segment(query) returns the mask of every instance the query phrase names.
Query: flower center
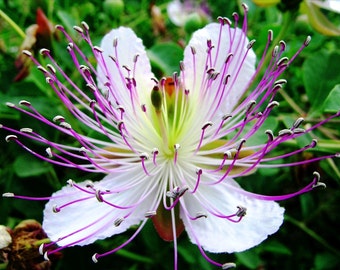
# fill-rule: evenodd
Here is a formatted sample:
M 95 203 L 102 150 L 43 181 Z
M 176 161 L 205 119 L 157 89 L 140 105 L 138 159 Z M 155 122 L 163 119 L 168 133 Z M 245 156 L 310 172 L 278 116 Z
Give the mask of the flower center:
M 155 130 L 158 133 L 162 140 L 162 144 L 160 149 L 166 158 L 171 159 L 175 158 L 176 160 L 177 152 L 180 147 L 179 141 L 181 136 L 183 127 L 185 111 L 185 102 L 182 91 L 179 91 L 180 86 L 178 84 L 172 77 L 166 77 L 157 85 L 155 85 L 151 93 L 151 101 L 154 108 L 153 121 Z

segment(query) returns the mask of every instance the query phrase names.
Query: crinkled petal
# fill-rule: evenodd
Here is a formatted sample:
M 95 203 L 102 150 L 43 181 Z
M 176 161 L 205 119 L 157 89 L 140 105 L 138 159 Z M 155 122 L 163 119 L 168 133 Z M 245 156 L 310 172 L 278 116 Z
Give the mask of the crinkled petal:
M 198 101 L 204 102 L 204 106 L 199 106 L 201 111 L 204 107 L 207 111 L 214 109 L 208 104 L 216 104 L 216 98 L 215 93 L 219 91 L 223 93 L 219 107 L 220 114 L 230 113 L 239 102 L 241 97 L 245 92 L 250 81 L 255 72 L 255 66 L 256 56 L 251 48 L 248 52 L 247 45 L 249 42 L 244 32 L 238 28 L 234 29 L 229 27 L 229 25 L 224 25 L 221 32 L 221 25 L 217 23 L 212 23 L 194 33 L 184 53 L 184 70 L 181 74 L 184 80 L 184 87 L 189 90 L 191 94 L 199 98 Z M 206 71 L 213 68 L 215 73 L 219 73 L 218 77 L 212 82 L 208 89 L 206 82 L 208 75 Z M 224 78 L 229 74 L 230 76 L 226 89 L 222 91 Z M 208 48 L 207 44 L 207 40 L 211 40 L 212 48 L 210 54 L 206 53 Z M 229 54 L 233 54 L 229 64 L 225 67 L 225 62 Z M 201 96 L 207 96 L 208 99 L 202 100 Z M 204 95 L 207 89 L 210 94 Z M 193 55 L 192 49 L 196 54 Z
M 197 213 L 207 213 L 207 218 L 200 218 L 196 220 L 190 220 L 182 209 L 181 214 L 187 233 L 192 242 L 202 246 L 205 250 L 218 253 L 221 252 L 238 252 L 243 251 L 259 244 L 270 235 L 276 232 L 279 228 L 283 221 L 284 208 L 280 207 L 276 202 L 259 200 L 244 195 L 238 192 L 239 187 L 233 179 L 227 179 L 228 183 L 224 182 L 218 185 L 206 186 L 201 185 L 198 196 L 183 195 L 184 205 L 188 212 L 193 216 Z M 231 215 L 237 212 L 237 206 L 247 207 L 246 214 L 240 222 L 236 223 L 232 222 L 209 213 L 209 209 L 216 208 L 213 212 L 219 211 L 221 215 Z
M 59 191 L 53 194 L 53 198 L 46 204 L 44 212 L 43 228 L 52 241 L 57 241 L 58 245 L 62 246 L 71 245 L 84 245 L 89 244 L 99 239 L 103 239 L 125 231 L 131 226 L 138 224 L 145 218 L 145 214 L 150 208 L 155 199 L 155 192 L 152 193 L 152 188 L 147 185 L 137 185 L 129 187 L 124 187 L 127 180 L 132 182 L 140 173 L 140 168 L 136 168 L 124 173 L 117 173 L 107 176 L 101 181 L 93 183 L 93 188 L 103 191 L 108 190 L 112 191 L 117 190 L 112 194 L 105 194 L 101 196 L 106 200 L 102 203 L 96 198 L 95 194 L 91 194 L 81 191 L 73 186 L 65 186 Z M 52 211 L 55 206 L 60 207 L 73 201 L 77 203 L 70 204 L 56 213 Z M 76 183 L 84 189 L 91 190 L 87 188 L 88 182 Z M 122 209 L 108 205 L 105 201 L 126 208 Z M 119 226 L 115 226 L 115 221 L 125 218 Z M 65 239 L 58 241 L 61 238 Z M 89 199 L 83 199 L 89 197 Z
M 141 104 L 145 104 L 155 83 L 150 79 L 155 77 L 151 70 L 151 66 L 141 39 L 137 37 L 135 33 L 130 28 L 120 27 L 118 29 L 114 29 L 104 36 L 100 45 L 103 50 L 104 63 L 99 60 L 97 69 L 98 73 L 98 85 L 104 92 L 107 88 L 103 85 L 107 82 L 109 82 L 116 98 L 120 105 L 127 107 L 137 104 L 131 104 L 131 97 L 136 100 Z M 127 84 L 131 84 L 132 89 L 127 88 Z M 109 92 L 109 96 L 113 97 Z

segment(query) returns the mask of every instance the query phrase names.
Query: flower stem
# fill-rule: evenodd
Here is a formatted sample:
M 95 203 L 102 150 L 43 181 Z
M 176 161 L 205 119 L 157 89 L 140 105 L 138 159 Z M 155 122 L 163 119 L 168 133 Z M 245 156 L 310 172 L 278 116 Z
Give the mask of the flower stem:
M 315 232 L 307 227 L 305 223 L 297 220 L 290 216 L 286 215 L 285 216 L 285 220 L 291 223 L 299 228 L 304 232 L 310 236 L 322 245 L 327 249 L 333 253 L 338 256 L 340 256 L 340 252 L 336 249 L 330 245 L 329 245 L 327 241 L 325 240 Z
M 24 40 L 26 36 L 26 35 L 22 29 L 9 17 L 8 17 L 6 13 L 4 13 L 0 8 L 0 17 L 1 17 L 17 32 Z

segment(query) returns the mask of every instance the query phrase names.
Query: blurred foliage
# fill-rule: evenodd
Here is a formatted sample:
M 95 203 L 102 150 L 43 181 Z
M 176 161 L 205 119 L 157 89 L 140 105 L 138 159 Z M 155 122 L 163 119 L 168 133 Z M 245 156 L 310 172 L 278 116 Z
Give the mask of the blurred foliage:
M 66 110 L 50 89 L 46 88 L 43 79 L 34 67 L 29 67 L 29 76 L 19 81 L 13 81 L 19 71 L 14 64 L 20 52 L 23 39 L 22 32 L 36 22 L 36 11 L 39 6 L 52 24 L 61 24 L 73 34 L 72 26 L 84 20 L 90 26 L 93 43 L 98 44 L 105 33 L 112 28 L 122 25 L 131 27 L 144 41 L 156 75 L 170 75 L 178 69 L 178 61 L 182 59 L 183 49 L 191 34 L 185 31 L 196 27 L 181 28 L 172 24 L 166 12 L 167 1 L 130 0 L 126 1 L 40 0 L 2 0 L 0 4 L 0 10 L 13 21 L 14 25 L 0 16 L 0 123 L 15 128 L 30 127 L 51 138 L 58 136 L 50 129 L 42 129 L 40 124 L 4 105 L 7 101 L 16 103 L 20 100 L 30 100 L 45 117 L 52 117 L 58 114 L 67 115 Z M 235 261 L 239 269 L 311 269 L 315 270 L 340 269 L 340 237 L 338 230 L 340 219 L 339 160 L 325 161 L 295 168 L 261 169 L 255 174 L 242 178 L 239 183 L 248 189 L 268 194 L 288 193 L 298 189 L 310 181 L 313 171 L 318 170 L 327 186 L 326 190 L 318 190 L 280 203 L 286 208 L 286 220 L 278 232 L 260 245 L 245 252 L 233 254 L 211 254 L 212 258 L 222 262 Z M 267 30 L 273 29 L 275 43 L 284 38 L 287 45 L 287 56 L 291 57 L 299 48 L 307 35 L 312 35 L 312 42 L 297 58 L 284 75 L 289 83 L 277 98 L 281 106 L 270 120 L 271 128 L 277 125 L 277 130 L 288 126 L 298 117 L 305 117 L 307 126 L 324 118 L 326 113 L 339 110 L 339 89 L 340 79 L 338 65 L 340 59 L 339 38 L 323 36 L 314 30 L 303 15 L 289 10 L 284 11 L 276 6 L 260 7 L 248 0 L 249 9 L 249 37 L 257 39 L 254 49 L 259 59 L 267 41 Z M 63 258 L 53 266 L 55 270 L 80 269 L 173 269 L 173 243 L 162 242 L 149 222 L 137 238 L 124 249 L 93 264 L 91 258 L 92 254 L 115 247 L 129 238 L 135 228 L 131 228 L 128 232 L 84 247 L 74 247 L 63 251 Z M 29 196 L 47 196 L 66 183 L 67 179 L 83 180 L 88 178 L 99 180 L 102 175 L 91 175 L 71 169 L 57 167 L 35 159 L 13 143 L 6 143 L 4 139 L 7 133 L 0 129 L 0 193 L 8 191 Z M 42 220 L 43 202 L 0 199 L 0 223 L 12 228 L 21 221 L 27 219 Z M 306 159 L 325 153 L 339 151 L 339 118 L 312 134 L 321 139 L 318 148 L 291 159 Z M 185 234 L 179 238 L 179 269 L 216 269 L 201 256 L 196 246 L 191 244 Z M 213 19 L 223 15 L 230 18 L 234 10 L 242 14 L 239 1 L 212 0 L 207 2 Z M 64 43 L 58 35 L 52 35 L 52 50 L 57 59 L 62 59 L 63 68 L 76 80 L 78 75 L 73 73 L 72 62 L 67 56 Z M 32 145 L 35 149 L 45 151 L 40 145 Z M 336 25 L 340 19 L 330 15 Z M 161 13 L 154 13 L 155 4 Z M 286 145 L 293 149 L 296 145 Z M 5 265 L 0 265 L 0 269 L 5 269 Z

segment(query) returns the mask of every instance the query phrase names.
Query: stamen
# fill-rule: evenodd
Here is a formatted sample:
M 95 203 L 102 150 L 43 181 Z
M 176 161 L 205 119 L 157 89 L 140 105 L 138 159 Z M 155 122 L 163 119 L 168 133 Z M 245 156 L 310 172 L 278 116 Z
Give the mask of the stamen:
M 140 154 L 141 161 L 143 169 L 146 174 L 146 175 L 150 176 L 150 175 L 146 168 L 145 161 L 145 160 L 149 159 L 149 155 L 146 153 L 144 152 Z
M 96 189 L 95 196 L 98 201 L 99 202 L 103 202 L 104 200 L 102 194 L 102 192 L 98 189 L 97 191 Z
M 200 148 L 202 144 L 204 138 L 204 134 L 206 129 L 207 128 L 213 125 L 213 122 L 209 121 L 207 122 L 203 125 L 201 135 L 200 140 L 196 149 L 195 153 L 197 153 L 197 152 Z
M 201 168 L 197 168 L 196 170 L 197 178 L 196 183 L 194 188 L 191 192 L 192 194 L 195 193 L 200 183 L 200 179 L 203 172 Z
M 159 152 L 158 148 L 154 148 L 151 153 L 153 154 L 153 163 L 156 167 L 157 165 L 156 161 L 156 157 L 159 153 Z

